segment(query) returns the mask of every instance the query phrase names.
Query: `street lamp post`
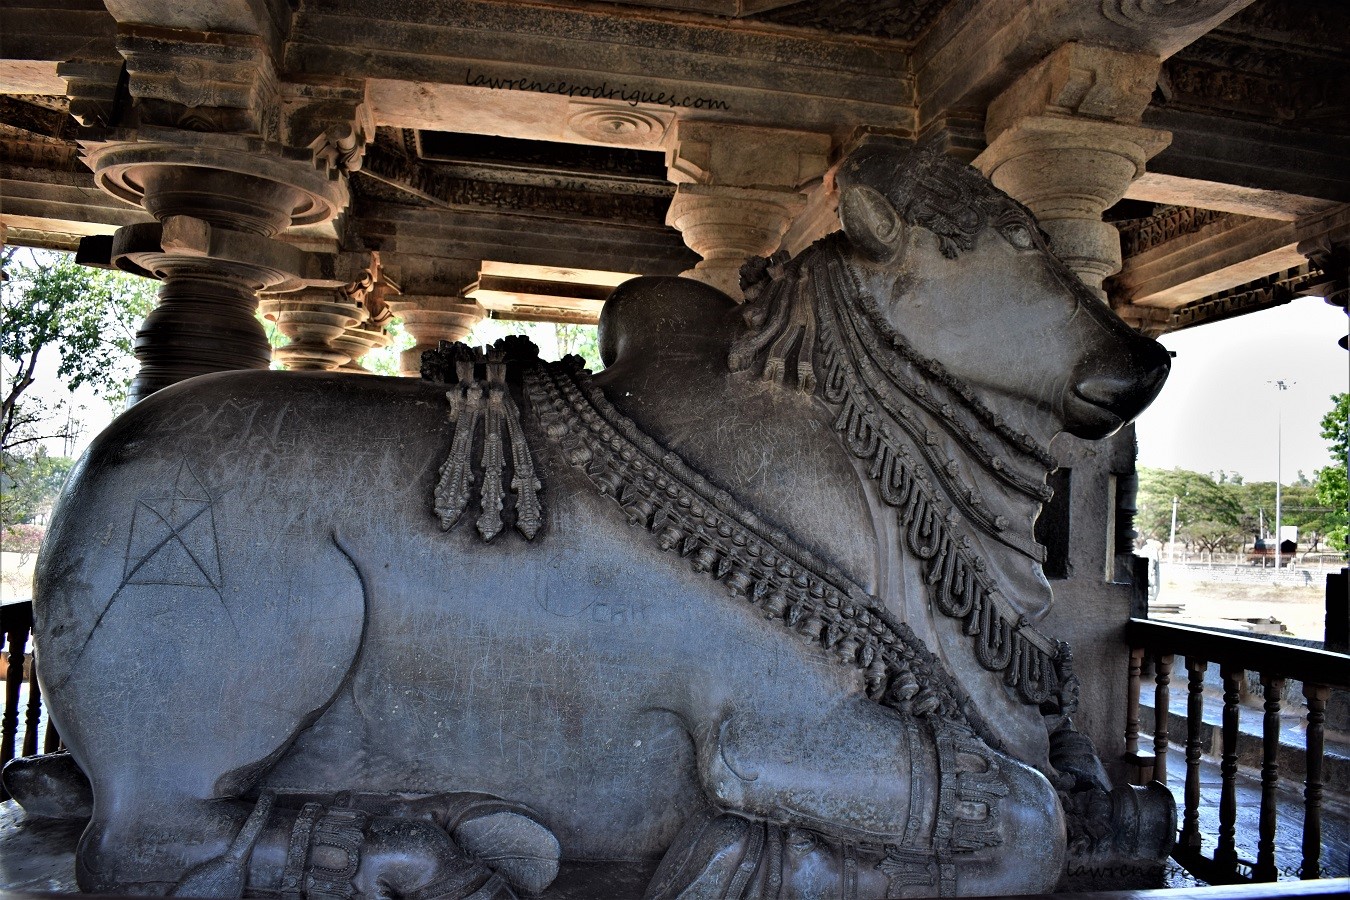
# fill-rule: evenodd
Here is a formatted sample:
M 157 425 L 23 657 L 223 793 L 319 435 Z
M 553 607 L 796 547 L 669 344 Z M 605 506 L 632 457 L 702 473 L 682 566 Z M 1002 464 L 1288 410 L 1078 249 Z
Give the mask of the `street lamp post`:
M 1275 569 L 1277 574 L 1281 567 L 1282 555 L 1281 523 L 1282 509 L 1282 393 L 1288 390 L 1295 382 L 1287 382 L 1282 379 L 1269 382 L 1274 385 L 1277 391 L 1276 401 L 1277 419 L 1277 469 L 1275 515 Z

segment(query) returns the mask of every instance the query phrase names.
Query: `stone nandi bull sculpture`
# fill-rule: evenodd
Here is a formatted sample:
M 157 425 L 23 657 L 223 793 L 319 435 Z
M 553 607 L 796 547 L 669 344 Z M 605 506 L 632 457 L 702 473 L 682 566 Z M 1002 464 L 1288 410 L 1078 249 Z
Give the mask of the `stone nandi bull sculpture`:
M 55 722 L 92 789 L 92 817 L 78 849 L 78 883 L 88 891 L 304 897 L 502 897 L 548 889 L 570 896 L 611 896 L 634 884 L 651 898 L 976 895 L 1050 890 L 1062 873 L 1066 805 L 1116 852 L 1166 854 L 1171 800 L 1150 804 L 1110 786 L 1068 719 L 1077 702 L 1067 647 L 1034 625 L 1051 600 L 1033 533 L 1057 432 L 1102 438 L 1138 413 L 1157 394 L 1169 364 L 1164 350 L 1121 324 L 1048 250 L 1031 216 L 967 167 L 941 157 L 873 144 L 844 163 L 838 177 L 842 229 L 793 259 L 748 265 L 745 308 L 696 281 L 640 278 L 617 290 L 601 318 L 603 373 L 592 377 L 574 359 L 542 364 L 527 341 L 511 339 L 486 352 L 448 345 L 427 357 L 422 382 L 316 374 L 234 373 L 205 377 L 159 392 L 124 414 L 93 445 L 70 480 L 39 563 L 36 608 L 41 679 Z M 32 791 L 39 765 L 14 775 L 16 792 Z

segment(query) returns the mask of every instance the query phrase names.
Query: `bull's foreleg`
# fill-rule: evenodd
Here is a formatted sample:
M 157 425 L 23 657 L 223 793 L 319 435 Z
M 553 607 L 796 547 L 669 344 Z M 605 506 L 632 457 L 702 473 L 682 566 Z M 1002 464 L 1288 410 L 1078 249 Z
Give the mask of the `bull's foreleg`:
M 1064 851 L 1064 824 L 1055 790 L 1042 774 L 986 747 L 966 732 L 947 726 L 930 727 L 862 699 L 849 698 L 812 715 L 795 708 L 790 718 L 751 708 L 735 708 L 697 737 L 699 774 L 710 801 L 721 810 L 817 834 L 840 846 L 881 848 L 893 880 L 932 893 L 975 895 L 1048 891 L 1056 884 Z M 1037 866 L 1025 866 L 1028 850 L 1038 858 Z

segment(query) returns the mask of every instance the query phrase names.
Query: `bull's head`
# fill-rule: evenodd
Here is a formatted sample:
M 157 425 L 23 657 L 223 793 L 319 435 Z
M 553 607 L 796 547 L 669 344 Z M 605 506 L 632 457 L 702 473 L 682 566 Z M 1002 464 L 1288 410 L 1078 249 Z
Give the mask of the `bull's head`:
M 888 325 L 983 396 L 995 396 L 1014 424 L 1045 440 L 1062 430 L 1088 439 L 1104 438 L 1138 415 L 1157 396 L 1170 367 L 1169 355 L 1158 343 L 1131 330 L 1052 253 L 1030 213 L 970 168 L 948 157 L 889 144 L 865 146 L 842 164 L 838 177 L 842 226 L 854 249 L 852 264 L 865 292 L 875 299 Z

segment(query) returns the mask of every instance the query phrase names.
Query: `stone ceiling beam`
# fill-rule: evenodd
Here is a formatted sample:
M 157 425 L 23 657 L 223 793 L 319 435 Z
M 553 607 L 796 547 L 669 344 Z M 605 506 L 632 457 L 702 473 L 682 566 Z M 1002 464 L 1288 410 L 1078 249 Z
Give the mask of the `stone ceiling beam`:
M 1111 292 L 1113 305 L 1150 307 L 1170 310 L 1221 291 L 1254 281 L 1278 270 L 1294 268 L 1303 263 L 1292 223 L 1221 213 L 1203 217 L 1207 224 L 1197 230 L 1146 246 L 1126 260 L 1120 273 L 1114 278 Z M 1175 210 L 1163 219 L 1175 219 L 1204 213 L 1193 209 Z M 1158 221 L 1153 227 L 1160 233 L 1166 233 L 1171 226 L 1168 221 Z
M 0 93 L 54 95 L 64 94 L 64 83 L 57 74 L 57 64 L 75 59 L 115 59 L 115 22 L 100 0 L 16 0 L 0 5 Z
M 1149 163 L 1149 172 L 1129 187 L 1127 198 L 1200 207 L 1291 221 L 1326 209 L 1338 203 L 1350 202 L 1350 168 L 1345 165 L 1345 137 L 1335 135 L 1308 133 L 1294 129 L 1195 113 L 1151 108 L 1142 116 L 1145 124 L 1172 132 L 1172 144 Z
M 630 101 L 646 99 L 642 109 L 674 112 L 682 119 L 707 119 L 825 131 L 842 138 L 858 125 L 875 123 L 914 135 L 913 85 L 904 48 L 872 41 L 729 27 L 712 21 L 674 21 L 612 7 L 571 9 L 476 0 L 450 5 L 418 0 L 382 7 L 383 17 L 373 18 L 365 0 L 332 0 L 320 9 L 304 8 L 295 15 L 284 70 L 303 75 L 340 75 L 381 80 L 376 115 L 379 124 L 454 130 L 491 129 L 516 137 L 554 139 L 565 126 L 571 101 L 590 100 L 630 109 Z M 495 124 L 475 125 L 464 109 L 500 105 L 510 108 Z
M 1127 241 L 1137 249 L 1111 284 L 1112 307 L 1129 323 L 1155 335 L 1281 304 L 1298 294 L 1323 296 L 1336 305 L 1344 305 L 1350 266 L 1350 207 L 1347 203 L 1290 223 L 1196 209 L 1175 209 L 1145 224 L 1142 233 L 1126 232 Z
M 277 52 L 289 29 L 290 9 L 286 0 L 211 0 L 207 2 L 185 2 L 181 0 L 104 0 L 108 10 L 120 25 L 132 24 L 187 31 L 256 35 Z
M 947 111 L 964 107 L 981 108 L 1003 91 L 1023 72 L 1064 43 L 1076 42 L 1165 59 L 1249 5 L 1254 0 L 1197 0 L 1181 3 L 1136 0 L 964 0 L 944 17 L 954 27 L 933 29 L 915 46 L 913 63 L 919 100 L 919 124 L 922 129 Z

